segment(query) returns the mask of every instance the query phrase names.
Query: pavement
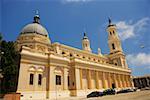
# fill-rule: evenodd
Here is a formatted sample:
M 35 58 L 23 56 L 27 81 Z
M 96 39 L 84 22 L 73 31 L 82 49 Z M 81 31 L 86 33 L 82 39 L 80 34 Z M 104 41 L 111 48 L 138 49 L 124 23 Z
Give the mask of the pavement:
M 95 98 L 91 98 L 87 100 L 150 100 L 150 90 L 146 90 L 144 91 L 140 91 L 128 93 L 119 94 L 106 96 Z
M 88 98 L 84 97 L 73 97 L 58 99 L 54 99 L 57 100 L 150 100 L 150 90 L 145 90 L 143 91 L 139 91 L 135 92 L 125 93 L 120 94 L 110 95 L 99 97 Z M 0 99 L 0 100 L 4 100 L 2 99 Z
M 90 98 L 80 97 L 74 97 L 63 99 L 64 100 L 150 100 L 150 90 L 143 90 L 145 91 L 141 91 L 126 93 L 118 94 L 114 95 L 110 95 L 99 97 Z

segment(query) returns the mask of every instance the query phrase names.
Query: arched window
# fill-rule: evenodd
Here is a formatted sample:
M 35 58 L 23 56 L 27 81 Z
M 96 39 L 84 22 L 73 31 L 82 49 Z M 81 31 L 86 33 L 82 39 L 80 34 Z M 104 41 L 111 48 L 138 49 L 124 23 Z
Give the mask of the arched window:
M 115 34 L 114 30 L 113 33 L 114 34 Z
M 112 35 L 111 31 L 110 34 L 111 35 Z
M 112 43 L 112 44 L 112 48 L 114 51 L 115 47 L 114 43 Z
M 62 53 L 63 54 L 65 54 L 64 50 Z
M 73 56 L 70 52 L 70 57 L 72 57 Z
M 61 85 L 61 76 L 60 75 L 56 75 L 56 85 Z

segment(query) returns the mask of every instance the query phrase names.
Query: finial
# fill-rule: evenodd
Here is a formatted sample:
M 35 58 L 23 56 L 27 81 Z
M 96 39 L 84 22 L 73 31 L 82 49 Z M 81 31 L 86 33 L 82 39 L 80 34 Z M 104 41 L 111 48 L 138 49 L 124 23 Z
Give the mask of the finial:
M 83 39 L 88 39 L 88 38 L 86 34 L 85 27 L 84 30 L 84 34 Z
M 40 24 L 40 22 L 39 11 L 37 10 L 36 9 L 34 19 L 34 23 L 36 23 Z
M 85 38 L 86 34 L 84 31 L 84 36 Z
M 84 36 L 86 36 L 86 28 L 84 26 L 83 30 L 84 32 Z
M 109 16 L 109 24 L 111 24 L 111 20 Z
M 103 55 L 101 53 L 101 49 L 99 47 L 98 49 L 98 55 Z
M 36 15 L 39 15 L 39 11 L 37 9 L 35 12 Z

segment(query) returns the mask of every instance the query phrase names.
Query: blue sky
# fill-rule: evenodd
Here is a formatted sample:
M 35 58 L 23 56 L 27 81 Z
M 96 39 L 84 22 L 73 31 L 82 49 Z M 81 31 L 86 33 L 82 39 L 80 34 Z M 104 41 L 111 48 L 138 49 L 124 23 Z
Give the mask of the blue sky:
M 132 70 L 132 74 L 136 76 L 150 74 L 150 9 L 149 4 L 150 6 L 150 0 L 0 0 L 0 30 L 3 34 L 3 38 L 8 41 L 15 41 L 22 29 L 25 25 L 32 22 L 35 14 L 35 10 L 39 10 L 42 25 L 48 30 L 50 38 L 52 42 L 58 42 L 81 49 L 81 40 L 83 36 L 84 29 L 85 29 L 90 40 L 91 44 L 92 51 L 97 54 L 97 48 L 101 48 L 103 54 L 109 53 L 109 50 L 107 42 L 107 34 L 106 29 L 108 22 L 108 17 L 111 17 L 112 22 L 116 24 L 118 29 L 118 33 L 120 37 L 122 42 L 122 46 L 126 55 L 129 66 Z M 139 47 L 142 45 L 144 48 Z

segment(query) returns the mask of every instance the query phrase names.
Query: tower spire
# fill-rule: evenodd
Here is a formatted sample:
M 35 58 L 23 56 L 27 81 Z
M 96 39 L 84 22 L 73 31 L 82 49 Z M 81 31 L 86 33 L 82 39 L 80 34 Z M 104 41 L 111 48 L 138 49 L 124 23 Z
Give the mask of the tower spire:
M 109 16 L 108 20 L 109 18 L 109 26 L 111 24 L 111 20 Z
M 86 29 L 84 27 L 84 34 L 83 39 L 88 39 L 87 35 L 86 34 Z
M 86 32 L 84 32 L 84 35 L 82 41 L 82 46 L 83 50 L 90 52 L 91 52 L 90 43 L 90 42 L 86 34 Z
M 86 34 L 84 31 L 84 36 L 85 38 Z

